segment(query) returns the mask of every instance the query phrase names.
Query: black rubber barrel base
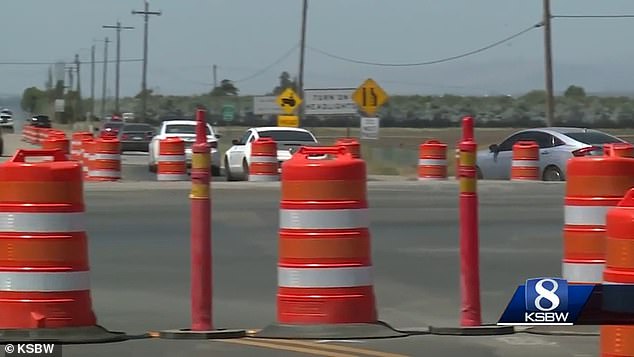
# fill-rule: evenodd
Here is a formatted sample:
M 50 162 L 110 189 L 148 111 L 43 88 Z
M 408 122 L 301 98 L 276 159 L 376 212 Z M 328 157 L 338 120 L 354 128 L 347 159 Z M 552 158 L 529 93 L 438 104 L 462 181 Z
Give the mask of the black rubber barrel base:
M 101 343 L 125 341 L 131 337 L 122 332 L 111 332 L 100 326 L 96 325 L 97 326 L 77 327 L 53 328 L 21 329 L 10 329 L 0 330 L 0 343 L 38 342 L 43 341 L 54 343 L 67 344 Z
M 302 325 L 272 324 L 259 331 L 251 336 L 256 338 L 287 339 L 327 339 L 331 340 L 344 339 L 369 339 L 388 338 L 405 337 L 410 334 L 398 331 L 387 324 L 382 322 L 375 323 L 330 324 L 318 325 Z
M 179 339 L 194 340 L 217 339 L 232 339 L 246 337 L 246 331 L 238 329 L 222 329 L 206 331 L 193 331 L 190 329 L 177 329 L 173 330 L 164 330 L 158 332 L 158 337 L 164 339 Z

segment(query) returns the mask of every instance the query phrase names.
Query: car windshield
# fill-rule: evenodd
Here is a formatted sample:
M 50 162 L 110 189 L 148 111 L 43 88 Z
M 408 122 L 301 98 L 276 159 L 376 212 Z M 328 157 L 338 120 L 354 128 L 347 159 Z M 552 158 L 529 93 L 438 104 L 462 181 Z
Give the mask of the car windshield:
M 166 134 L 196 134 L 195 130 L 196 126 L 195 125 L 183 124 L 171 124 L 167 126 L 165 130 Z M 206 126 L 207 135 L 212 135 L 208 126 Z
M 260 137 L 267 137 L 279 142 L 288 141 L 311 142 L 315 142 L 315 140 L 310 133 L 302 131 L 284 130 L 272 130 L 270 131 L 259 131 L 258 133 Z
M 125 125 L 122 129 L 122 131 L 127 132 L 146 132 L 153 131 L 153 129 L 151 126 L 142 124 L 134 124 L 130 125 Z
M 575 140 L 583 143 L 589 145 L 601 145 L 611 143 L 619 143 L 624 142 L 616 137 L 600 132 L 594 131 L 586 131 L 588 132 L 569 133 L 565 133 L 565 135 Z
M 49 121 L 49 117 L 48 116 L 38 115 L 39 116 L 34 116 L 33 119 L 37 121 L 40 121 L 45 122 Z

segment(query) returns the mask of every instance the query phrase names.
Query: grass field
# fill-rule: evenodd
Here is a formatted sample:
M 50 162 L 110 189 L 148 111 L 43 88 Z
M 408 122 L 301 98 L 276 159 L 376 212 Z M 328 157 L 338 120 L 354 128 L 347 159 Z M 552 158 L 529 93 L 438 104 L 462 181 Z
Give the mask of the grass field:
M 455 171 L 455 163 L 454 156 L 456 144 L 461 135 L 461 128 L 422 129 L 406 128 L 381 128 L 379 140 L 361 140 L 362 156 L 367 162 L 369 174 L 382 175 L 399 175 L 409 177 L 416 177 L 419 145 L 427 140 L 435 139 L 448 144 L 448 165 L 449 175 L 453 175 Z M 490 144 L 499 143 L 509 135 L 520 129 L 516 128 L 475 128 L 476 141 L 480 148 L 487 148 Z M 339 138 L 346 137 L 347 128 L 323 128 L 308 128 L 313 132 L 320 142 L 326 145 L 332 144 Z M 231 139 L 239 139 L 248 128 L 244 127 L 217 127 L 218 132 L 223 135 L 219 143 L 219 149 L 224 153 L 231 145 Z M 615 135 L 629 141 L 634 141 L 634 129 L 605 129 L 604 131 Z M 351 128 L 349 134 L 353 138 L 359 138 L 359 128 Z

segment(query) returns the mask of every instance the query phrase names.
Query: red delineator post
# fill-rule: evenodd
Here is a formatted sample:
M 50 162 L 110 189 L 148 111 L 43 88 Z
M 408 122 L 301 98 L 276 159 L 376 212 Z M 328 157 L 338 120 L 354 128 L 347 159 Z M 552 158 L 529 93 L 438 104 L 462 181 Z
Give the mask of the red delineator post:
M 196 141 L 192 148 L 192 162 L 191 175 L 192 187 L 190 195 L 191 205 L 191 301 L 192 331 L 208 331 L 213 329 L 212 322 L 212 290 L 211 233 L 210 171 L 210 148 L 207 143 L 205 114 L 205 110 L 197 109 L 196 114 Z
M 460 187 L 460 247 L 461 269 L 461 326 L 465 327 L 472 326 L 481 326 L 480 284 L 479 277 L 479 257 L 478 208 L 476 162 L 477 145 L 474 136 L 474 126 L 473 117 L 463 117 L 462 124 L 463 136 L 459 145 L 460 155 L 459 177 Z

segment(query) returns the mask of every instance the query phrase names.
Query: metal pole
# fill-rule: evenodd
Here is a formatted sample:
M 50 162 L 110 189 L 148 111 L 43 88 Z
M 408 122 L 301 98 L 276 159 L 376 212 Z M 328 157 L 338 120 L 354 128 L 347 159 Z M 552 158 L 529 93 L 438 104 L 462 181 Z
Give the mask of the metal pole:
M 298 84 L 298 94 L 300 98 L 304 99 L 304 77 L 305 55 L 305 50 L 306 44 L 305 40 L 306 36 L 307 14 L 308 0 L 303 0 L 302 13 L 301 35 L 300 44 L 300 52 Z M 303 120 L 304 112 L 304 105 L 302 104 L 299 109 L 300 127 Z
M 107 80 L 108 53 L 108 46 L 109 40 L 106 36 L 104 43 L 104 54 L 103 69 L 102 90 L 101 113 L 101 120 L 104 120 L 106 111 L 105 109 L 106 103 Z
M 546 122 L 547 126 L 552 126 L 554 121 L 555 105 L 553 82 L 552 53 L 551 21 L 550 4 L 550 0 L 543 0 L 544 43 L 545 61 L 546 111 Z
M 141 96 L 142 106 L 141 121 L 146 122 L 147 104 L 147 73 L 148 51 L 149 23 L 149 16 L 154 15 L 161 16 L 161 11 L 153 12 L 149 11 L 149 2 L 146 0 L 144 3 L 144 11 L 132 11 L 132 14 L 140 14 L 144 15 L 144 27 L 143 60 L 142 75 Z
M 213 72 L 213 86 L 212 90 L 216 88 L 217 88 L 217 66 L 215 63 L 212 68 Z
M 87 116 L 88 128 L 92 133 L 92 116 L 94 116 L 95 106 L 95 52 L 96 46 L 93 44 L 91 47 L 91 98 L 90 115 Z
M 116 114 L 120 114 L 119 100 L 120 86 L 120 60 L 121 44 L 120 35 L 122 30 L 134 29 L 134 27 L 124 26 L 120 25 L 122 24 L 118 20 L 116 26 L 106 25 L 102 26 L 102 28 L 116 29 L 116 62 L 115 95 L 115 110 Z
M 82 110 L 81 101 L 81 88 L 80 67 L 80 63 L 79 56 L 77 53 L 75 56 L 76 73 L 77 77 L 76 95 L 77 95 L 76 104 L 75 117 L 80 119 Z

